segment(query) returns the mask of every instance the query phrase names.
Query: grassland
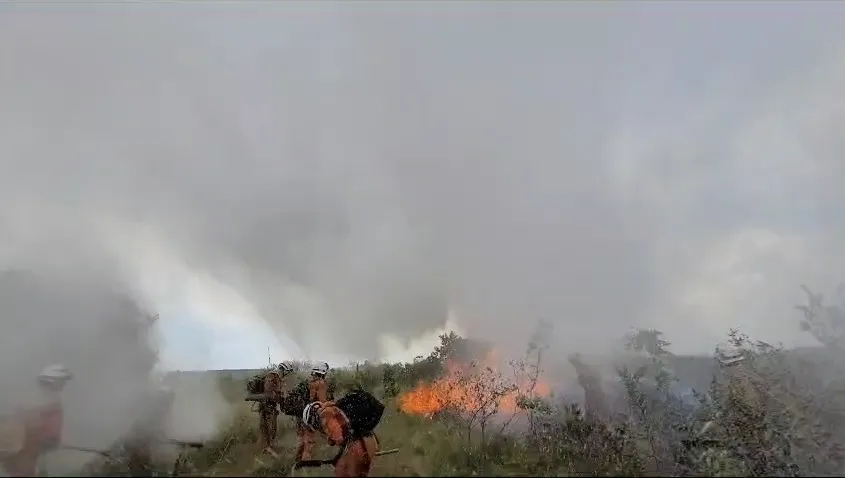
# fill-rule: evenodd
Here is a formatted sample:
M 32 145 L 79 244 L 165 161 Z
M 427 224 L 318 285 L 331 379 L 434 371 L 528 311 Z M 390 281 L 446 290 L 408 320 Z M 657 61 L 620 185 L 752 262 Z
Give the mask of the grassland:
M 410 364 L 362 364 L 354 368 L 333 370 L 331 376 L 337 396 L 351 389 L 367 389 L 388 405 L 377 432 L 384 448 L 400 448 L 400 453 L 378 458 L 372 476 L 805 476 L 841 476 L 845 469 L 845 335 L 839 335 L 845 316 L 839 308 L 822 306 L 820 297 L 810 295 L 800 326 L 819 340 L 821 347 L 796 351 L 757 342 L 734 331 L 728 335 L 731 346 L 743 359 L 729 367 L 712 358 L 675 357 L 659 331 L 645 330 L 629 336 L 627 362 L 618 364 L 613 377 L 601 377 L 579 358 L 571 357 L 587 396 L 586 409 L 542 391 L 543 359 L 555 345 L 542 342 L 543 332 L 528 345 L 524 360 L 511 364 L 514 373 L 502 373 L 483 365 L 482 347 L 456 335 L 442 336 L 442 343 L 427 357 Z M 297 441 L 291 417 L 280 417 L 278 459 L 259 454 L 256 415 L 242 399 L 249 371 L 219 372 L 217 380 L 234 413 L 231 421 L 201 450 L 187 454 L 182 474 L 209 476 L 289 476 Z M 692 398 L 678 395 L 675 383 L 689 381 L 700 383 L 708 379 Z M 297 476 L 331 476 L 330 468 L 299 470 Z M 315 456 L 330 458 L 334 452 L 318 439 Z M 171 470 L 171 461 L 158 464 L 163 474 Z M 608 380 L 616 383 L 616 395 L 606 385 Z M 421 402 L 409 407 L 410 396 Z M 427 394 L 408 394 L 425 389 Z

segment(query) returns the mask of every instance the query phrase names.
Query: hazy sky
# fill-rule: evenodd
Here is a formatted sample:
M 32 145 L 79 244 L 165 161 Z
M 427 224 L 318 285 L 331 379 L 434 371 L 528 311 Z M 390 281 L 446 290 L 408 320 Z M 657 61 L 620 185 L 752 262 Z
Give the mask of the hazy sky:
M 61 263 L 85 249 L 85 262 L 117 271 L 139 301 L 163 313 L 164 360 L 180 368 L 263 365 L 269 345 L 279 357 L 385 357 L 385 336 L 402 343 L 443 328 L 450 307 L 461 330 L 519 351 L 538 317 L 555 323 L 554 347 L 565 352 L 599 347 L 638 325 L 663 329 L 678 351 L 707 352 L 732 326 L 765 340 L 800 341 L 793 304 L 802 301 L 801 282 L 830 293 L 843 278 L 845 110 L 845 4 L 838 2 L 513 2 L 354 2 L 220 2 L 0 5 L 0 212 L 2 259 L 19 267 Z

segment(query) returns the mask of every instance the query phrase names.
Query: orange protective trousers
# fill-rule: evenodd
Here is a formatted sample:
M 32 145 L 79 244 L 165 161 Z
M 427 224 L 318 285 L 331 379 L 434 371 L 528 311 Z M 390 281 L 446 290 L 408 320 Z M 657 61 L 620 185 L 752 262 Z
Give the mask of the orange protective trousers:
M 315 442 L 315 433 L 298 420 L 297 427 L 298 447 L 296 456 L 298 460 L 306 460 L 311 459 L 311 455 Z M 313 377 L 308 383 L 309 393 L 309 400 L 312 401 L 326 402 L 328 399 L 328 384 L 324 378 Z
M 297 447 L 296 457 L 297 461 L 302 460 L 309 460 L 312 456 L 312 452 L 315 442 L 315 433 L 299 421 L 297 425 L 298 449 Z
M 370 471 L 377 451 L 379 447 L 378 442 L 374 435 L 352 441 L 347 447 L 345 451 L 338 461 L 335 467 L 335 477 L 339 478 L 348 477 L 367 477 Z

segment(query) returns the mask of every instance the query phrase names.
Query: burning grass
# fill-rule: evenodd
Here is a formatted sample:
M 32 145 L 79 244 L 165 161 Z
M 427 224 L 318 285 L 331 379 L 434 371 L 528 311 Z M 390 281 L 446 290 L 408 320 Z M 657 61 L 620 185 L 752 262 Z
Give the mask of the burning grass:
M 445 410 L 453 410 L 464 413 L 473 414 L 480 410 L 496 414 L 514 414 L 520 411 L 520 397 L 551 397 L 551 388 L 545 380 L 516 376 L 511 380 L 498 370 L 499 355 L 494 348 L 480 361 L 461 362 L 457 360 L 447 360 L 444 375 L 430 382 L 421 382 L 398 398 L 399 407 L 405 413 L 432 417 Z

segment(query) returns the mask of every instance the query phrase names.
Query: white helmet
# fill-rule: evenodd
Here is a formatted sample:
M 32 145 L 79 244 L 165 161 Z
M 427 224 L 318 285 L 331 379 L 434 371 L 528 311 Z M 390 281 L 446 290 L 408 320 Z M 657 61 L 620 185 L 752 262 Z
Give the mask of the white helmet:
M 42 370 L 38 377 L 39 380 L 46 382 L 66 381 L 72 379 L 72 375 L 68 369 L 61 363 L 49 365 Z
M 320 429 L 320 422 L 319 413 L 322 407 L 321 402 L 312 402 L 305 406 L 302 415 L 302 420 L 303 424 L 311 429 Z
M 329 369 L 329 367 L 328 363 L 323 362 L 323 363 L 315 365 L 311 370 L 312 374 L 318 375 L 320 376 L 324 376 L 328 373 Z
M 293 372 L 293 368 L 290 364 L 286 362 L 281 362 L 283 363 L 279 363 L 277 368 L 279 372 L 283 374 L 287 374 Z

